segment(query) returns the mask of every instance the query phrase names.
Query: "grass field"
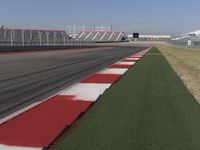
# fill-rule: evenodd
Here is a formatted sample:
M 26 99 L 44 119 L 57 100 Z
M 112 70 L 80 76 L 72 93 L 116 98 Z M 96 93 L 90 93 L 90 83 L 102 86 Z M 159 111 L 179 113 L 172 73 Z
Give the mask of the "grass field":
M 95 105 L 71 128 L 51 147 L 51 150 L 130 150 L 200 150 L 200 106 L 187 89 L 180 78 L 176 74 L 166 60 L 157 49 L 153 49 L 138 63 L 130 70 L 124 78 L 103 95 Z
M 159 48 L 161 51 L 165 56 L 174 69 L 178 74 L 184 82 L 185 84 L 198 101 L 200 102 L 200 61 L 200 50 L 195 49 L 190 49 L 178 48 L 172 47 L 160 46 Z

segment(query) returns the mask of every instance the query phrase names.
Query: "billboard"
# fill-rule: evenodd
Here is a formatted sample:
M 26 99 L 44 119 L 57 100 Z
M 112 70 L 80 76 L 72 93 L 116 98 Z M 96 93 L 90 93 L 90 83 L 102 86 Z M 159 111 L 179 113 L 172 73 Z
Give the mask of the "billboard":
M 139 38 L 139 33 L 133 33 L 133 38 Z

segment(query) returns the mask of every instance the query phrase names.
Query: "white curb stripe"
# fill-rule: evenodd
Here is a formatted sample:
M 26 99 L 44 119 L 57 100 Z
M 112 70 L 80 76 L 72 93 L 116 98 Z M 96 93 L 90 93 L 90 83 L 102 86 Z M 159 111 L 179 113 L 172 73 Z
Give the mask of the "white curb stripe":
M 37 148 L 25 147 L 11 146 L 0 144 L 0 150 L 42 150 L 42 148 Z
M 128 69 L 114 68 L 107 68 L 102 71 L 96 74 L 108 74 L 119 75 L 123 75 Z
M 133 55 L 129 56 L 129 58 L 142 58 L 144 56 L 142 55 Z
M 116 64 L 123 65 L 134 65 L 136 63 L 134 62 L 120 62 Z
M 135 61 L 140 60 L 140 58 L 127 58 L 124 60 L 134 60 L 132 61 L 136 60 Z
M 75 96 L 74 100 L 92 101 L 96 101 L 99 96 L 104 93 L 104 91 L 110 87 L 112 85 L 110 84 L 103 84 L 87 83 L 80 83 L 75 85 L 70 89 L 69 89 L 65 92 L 64 92 L 59 95 L 66 96 Z

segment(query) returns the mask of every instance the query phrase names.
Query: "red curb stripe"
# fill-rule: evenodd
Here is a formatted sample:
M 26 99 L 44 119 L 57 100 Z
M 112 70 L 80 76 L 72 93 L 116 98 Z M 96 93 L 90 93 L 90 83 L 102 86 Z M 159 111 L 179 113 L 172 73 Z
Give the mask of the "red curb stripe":
M 91 76 L 91 77 L 87 79 L 82 81 L 81 83 L 106 83 L 111 84 L 118 80 L 122 75 L 118 75 L 108 74 L 97 74 L 93 76 Z
M 56 96 L 50 100 L 45 102 L 38 106 L 21 115 L 10 121 L 5 123 L 0 126 L 0 143 L 3 144 L 16 146 L 17 145 L 29 147 L 41 147 L 48 146 L 60 133 L 62 131 L 68 126 L 72 124 L 79 116 L 82 112 L 86 110 L 93 102 L 81 101 L 75 101 L 70 99 L 73 98 L 69 96 L 64 98 L 59 96 Z
M 128 69 L 132 67 L 132 65 L 125 65 L 115 64 L 109 67 L 112 68 L 124 68 Z

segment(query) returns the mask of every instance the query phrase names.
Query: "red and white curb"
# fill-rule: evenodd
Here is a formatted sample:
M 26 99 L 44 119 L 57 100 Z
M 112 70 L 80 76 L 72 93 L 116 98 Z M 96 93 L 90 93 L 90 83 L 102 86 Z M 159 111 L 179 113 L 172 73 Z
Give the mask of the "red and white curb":
M 88 108 L 94 104 L 103 93 L 113 84 L 119 80 L 136 62 L 140 60 L 144 54 L 152 48 L 149 48 L 140 52 L 130 56 L 121 61 L 116 63 L 105 69 L 97 73 L 65 90 L 61 92 L 57 95 L 50 98 L 39 103 L 35 103 L 30 106 L 19 111 L 7 117 L 0 120 L 0 150 L 41 150 L 46 148 L 66 129 L 72 125 L 78 119 L 80 115 L 87 111 Z
M 67 90 L 67 91 L 60 94 L 62 96 L 73 96 L 72 100 L 76 100 L 89 101 L 93 102 L 96 101 L 99 96 L 103 94 L 105 90 L 109 88 L 112 85 L 110 84 L 104 84 L 88 83 L 80 83 L 78 84 L 77 84 L 71 88 Z

